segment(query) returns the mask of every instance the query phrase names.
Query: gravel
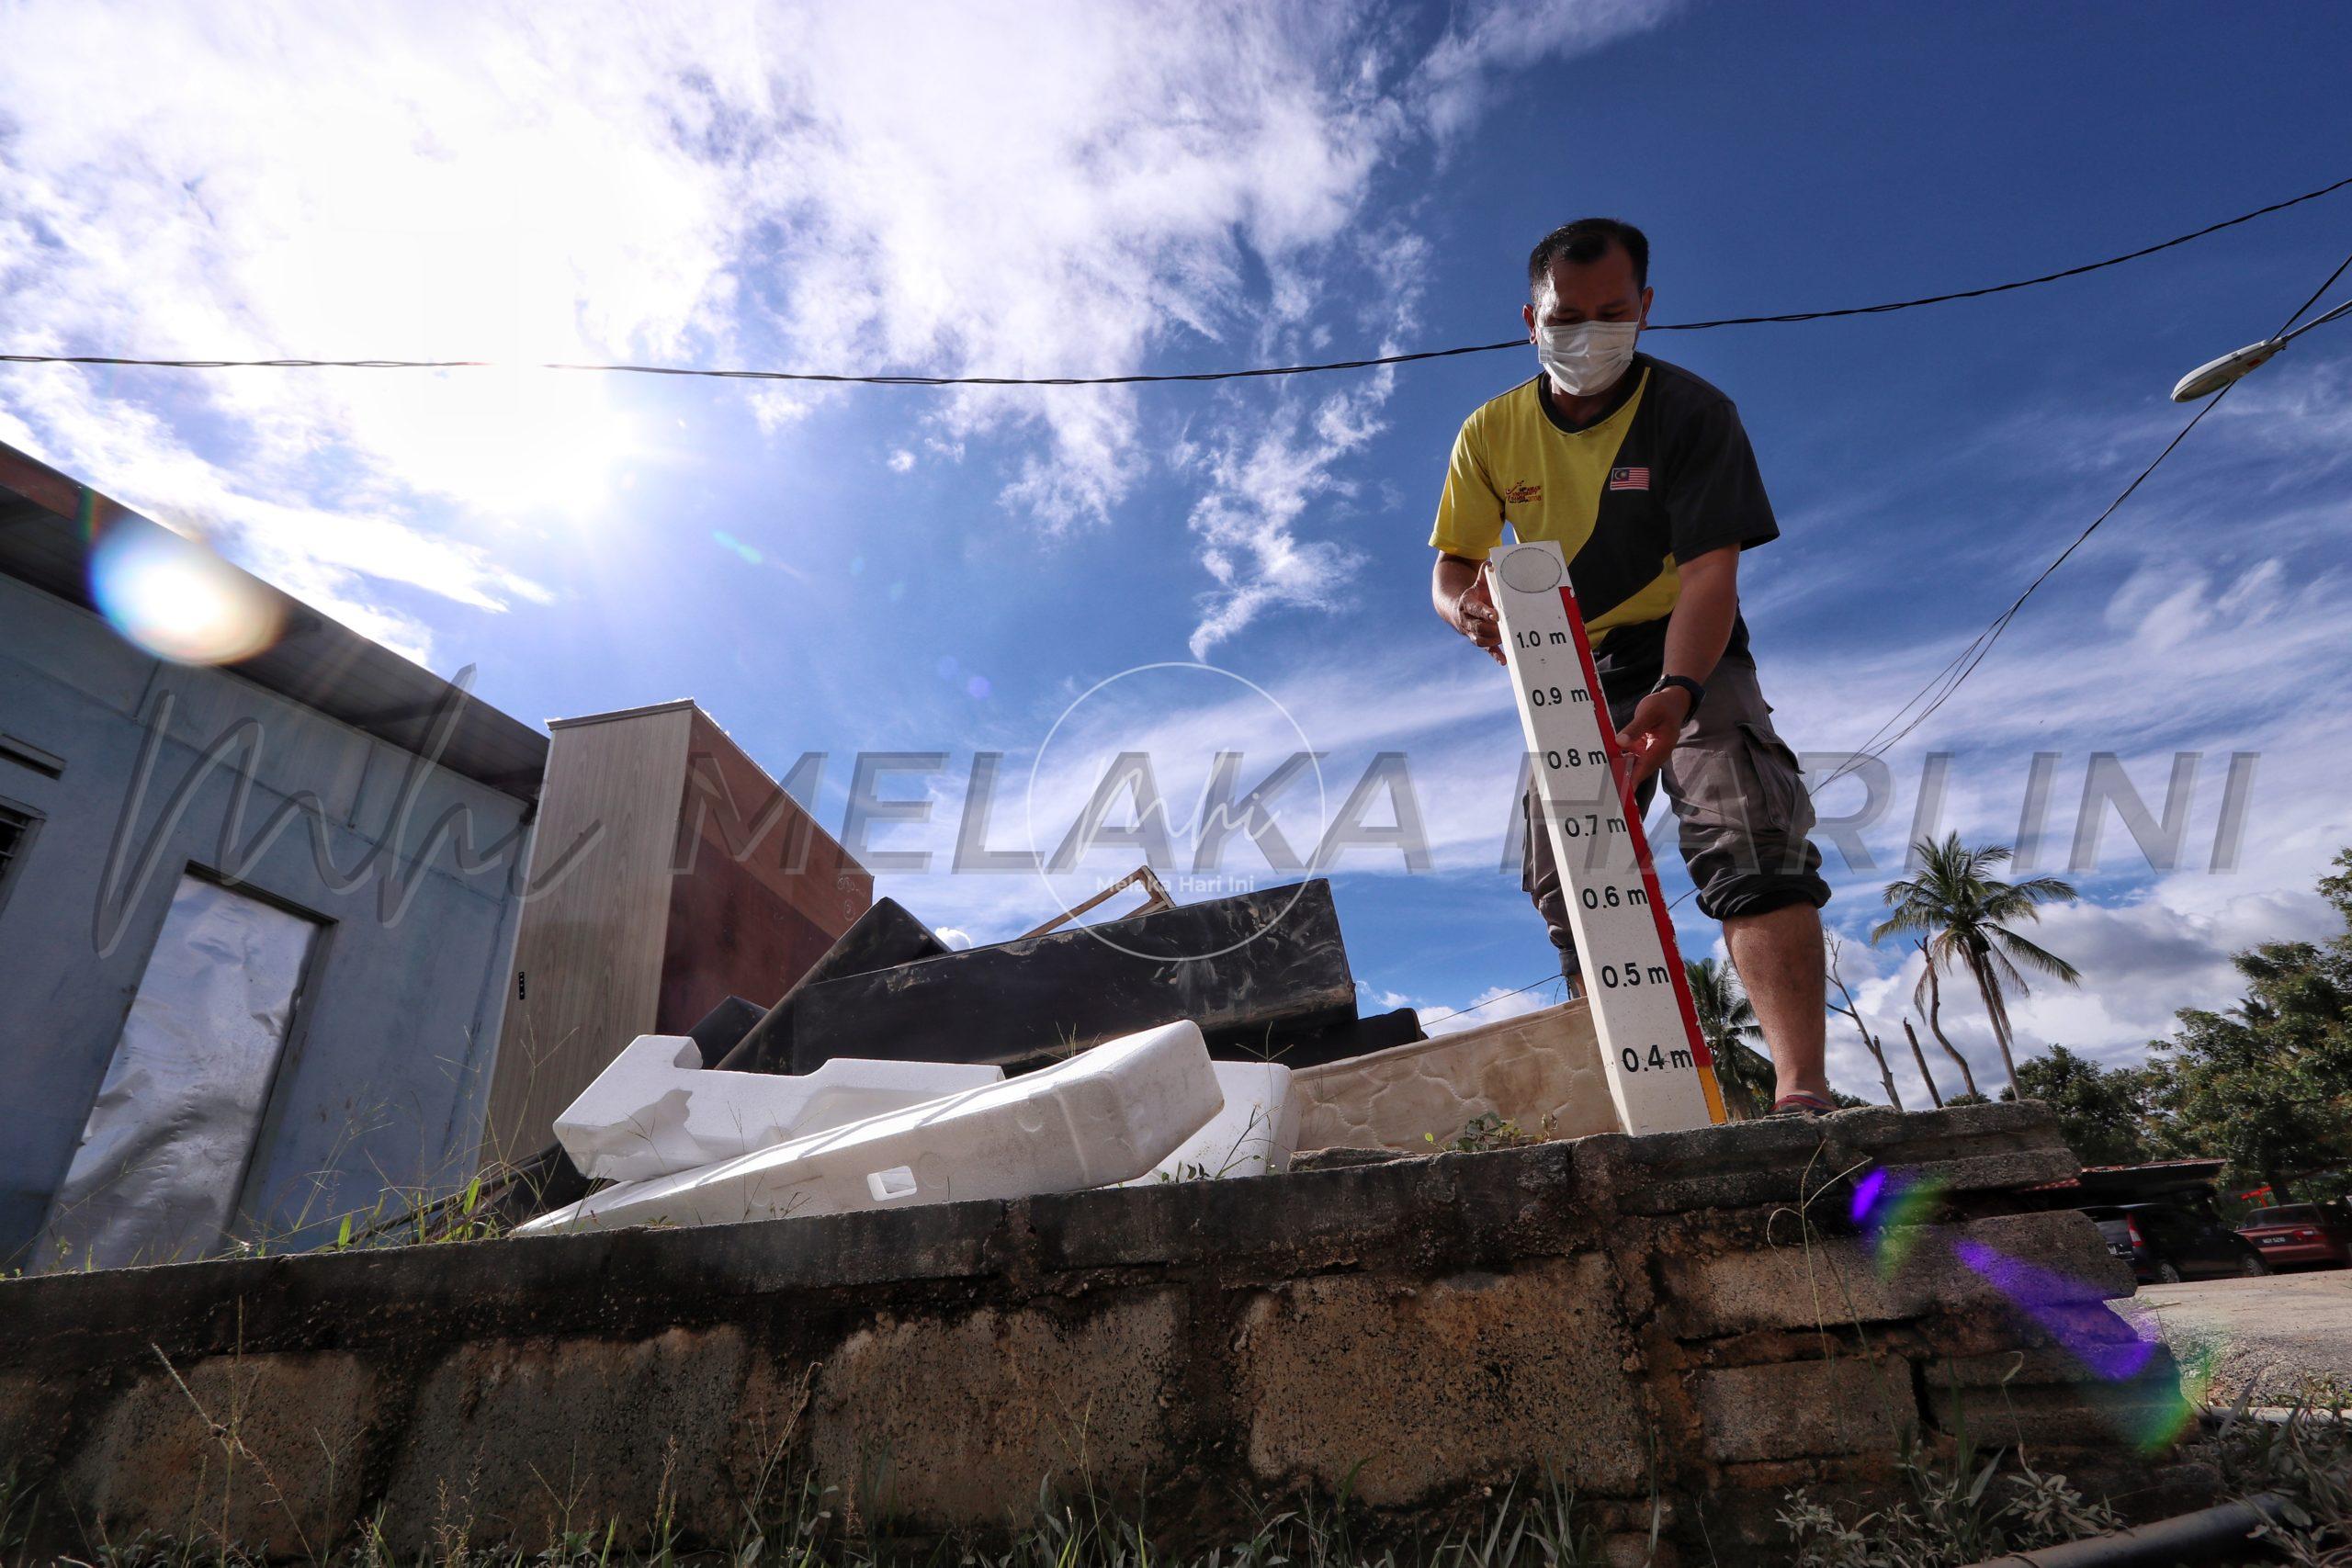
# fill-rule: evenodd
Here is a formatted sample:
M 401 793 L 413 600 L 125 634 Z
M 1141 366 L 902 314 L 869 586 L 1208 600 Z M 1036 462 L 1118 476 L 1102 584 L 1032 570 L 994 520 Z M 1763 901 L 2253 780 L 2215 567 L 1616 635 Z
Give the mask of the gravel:
M 2251 1382 L 2256 1404 L 2282 1404 L 2319 1382 L 2352 1389 L 2352 1270 L 2338 1269 L 2249 1279 L 2237 1278 L 2141 1287 L 2136 1297 L 2113 1304 L 2145 1337 L 2161 1337 L 2188 1371 L 2211 1358 L 2211 1378 L 2205 1397 L 2211 1404 L 2233 1404 Z

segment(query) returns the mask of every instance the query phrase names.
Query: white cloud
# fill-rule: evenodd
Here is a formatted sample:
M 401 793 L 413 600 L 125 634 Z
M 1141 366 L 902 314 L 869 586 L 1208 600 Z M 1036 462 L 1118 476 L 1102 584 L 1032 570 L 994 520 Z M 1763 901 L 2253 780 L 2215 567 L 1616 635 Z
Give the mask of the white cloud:
M 1456 1010 L 1430 1010 L 1422 1012 L 1424 1032 L 1433 1038 L 1534 1012 L 1559 1004 L 1564 986 L 1549 983 L 1514 991 L 1501 987 L 1487 987 Z
M 7 276 L 17 347 L 198 356 L 583 358 L 673 352 L 724 321 L 729 179 L 685 146 L 681 123 L 686 27 L 664 39 L 628 26 L 627 13 L 559 29 L 492 7 L 399 7 L 343 14 L 332 28 L 307 12 L 218 12 L 81 4 L 16 6 L 0 22 L 0 267 Z M 249 564 L 342 617 L 422 654 L 425 627 L 387 605 L 380 586 L 394 583 L 487 611 L 539 591 L 495 560 L 504 519 L 524 513 L 571 524 L 599 505 L 611 465 L 631 439 L 601 378 L 514 371 L 112 372 L 53 367 L 17 372 L 0 384 L 0 408 L 25 446 L 165 519 L 198 519 Z
M 2260 419 L 2227 423 L 2220 416 L 2042 592 L 1955 697 L 1889 753 L 1896 795 L 1867 841 L 1876 864 L 1850 872 L 1830 854 L 1831 919 L 1851 935 L 1883 915 L 1878 890 L 1899 872 L 1928 751 L 1950 753 L 1951 783 L 1936 831 L 1956 830 L 1971 843 L 2016 841 L 2033 755 L 2060 755 L 2035 873 L 2064 874 L 2082 887 L 2084 902 L 2051 908 L 2027 934 L 2083 970 L 2080 988 L 2042 981 L 2011 1009 L 2023 1051 L 2055 1042 L 2111 1062 L 2136 1061 L 2182 1007 L 2226 1007 L 2242 990 L 2228 955 L 2261 941 L 2325 934 L 2334 919 L 2311 887 L 2336 850 L 2352 840 L 2352 737 L 2313 716 L 2352 708 L 2352 673 L 2335 611 L 2348 587 L 2338 543 L 2347 511 L 2321 486 L 2269 494 L 2268 476 L 2323 477 L 2343 457 L 2340 415 L 2324 395 L 2343 383 L 2342 365 L 2320 359 L 2288 369 L 2264 391 Z M 1881 639 L 1851 658 L 1808 646 L 1784 629 L 1808 607 L 1790 599 L 1758 621 L 1778 630 L 1765 673 L 1782 734 L 1810 751 L 1854 744 L 1951 658 L 1976 627 L 1935 637 Z M 2151 866 L 2113 806 L 2091 814 L 2102 829 L 2095 863 L 2073 864 L 2088 760 L 2097 751 L 2115 752 L 2152 816 L 2162 814 L 2176 753 L 2200 753 L 2178 864 Z M 2112 447 L 2121 467 L 2078 486 L 2094 511 L 2145 457 L 2152 424 L 2143 412 L 2095 421 L 2076 411 L 2042 441 L 2027 416 L 1996 422 L 2020 468 Z M 1849 974 L 1872 1025 L 1908 1058 L 1899 1027 L 1920 969 L 1916 953 L 1849 943 Z M 1945 984 L 1944 1024 L 1989 1089 L 2003 1075 L 1973 986 L 1962 977 Z M 2234 863 L 2212 863 L 2232 754 L 2255 753 L 2254 785 Z M 2046 544 L 1952 581 L 1988 615 L 2042 564 Z M 1841 1021 L 1831 1021 L 1832 1074 L 1843 1087 L 1875 1095 L 1876 1074 Z M 1851 810 L 1862 791 L 1850 780 L 1821 794 L 1824 811 Z M 1843 626 L 1814 606 L 1825 639 L 1842 645 Z M 1930 1063 L 1951 1090 L 1951 1066 L 1928 1040 Z M 1916 1073 L 1898 1064 L 1898 1081 L 1914 1096 Z
M 1415 82 L 1416 97 L 1431 128 L 1442 137 L 1454 136 L 1475 118 L 1496 76 L 1510 69 L 1525 69 L 1546 59 L 1587 51 L 1657 21 L 1666 7 L 1650 0 L 1475 0 L 1460 7 L 1446 33 L 1430 51 Z
M 1419 62 L 1390 12 L 1272 0 L 1106 6 L 1073 0 L 869 6 L 727 3 L 541 10 L 501 4 L 214 12 L 51 0 L 0 18 L 0 248 L 17 347 L 166 355 L 712 359 L 1006 375 L 1108 373 L 1196 353 L 1235 361 L 1297 344 L 1309 316 L 1372 297 L 1359 329 L 1376 337 L 1408 320 L 1410 234 L 1368 269 L 1357 243 L 1378 172 L 1440 118 L 1451 128 L 1476 112 L 1506 35 L 1521 65 L 1640 27 L 1657 6 L 1621 0 L 1484 8 Z M 486 610 L 532 589 L 492 565 L 505 519 L 524 513 L 592 525 L 618 462 L 639 443 L 605 378 L 524 371 L 236 373 L 179 378 L 51 368 L 11 375 L 0 400 L 37 451 L 121 491 L 164 470 L 236 524 L 249 561 L 351 618 L 385 617 L 373 584 L 396 581 Z M 1301 538 L 1296 506 L 1234 490 L 1258 475 L 1318 499 L 1345 493 L 1331 466 L 1374 430 L 1385 382 L 1281 401 L 1280 440 L 1257 444 L 1254 393 L 1195 432 L 1213 492 L 1198 523 L 1217 576 L 1204 636 L 1214 642 L 1270 604 L 1328 604 L 1352 558 L 1340 544 Z M 990 436 L 1007 504 L 1052 530 L 1099 525 L 1164 458 L 1129 389 L 971 389 L 930 403 L 928 446 L 944 454 Z M 828 394 L 772 385 L 746 395 L 766 430 L 806 417 Z M 265 501 L 303 516 L 361 520 L 331 549 L 319 527 L 277 528 Z
M 1202 659 L 1271 608 L 1330 609 L 1340 604 L 1363 557 L 1334 540 L 1302 540 L 1296 525 L 1309 508 L 1355 492 L 1337 470 L 1339 461 L 1384 428 L 1374 415 L 1391 389 L 1392 374 L 1385 371 L 1360 389 L 1326 397 L 1313 411 L 1286 400 L 1269 423 L 1253 432 L 1233 431 L 1199 461 L 1212 486 L 1194 508 L 1189 525 L 1203 541 L 1200 558 L 1217 586 L 1205 598 L 1203 618 L 1188 640 L 1193 658 Z

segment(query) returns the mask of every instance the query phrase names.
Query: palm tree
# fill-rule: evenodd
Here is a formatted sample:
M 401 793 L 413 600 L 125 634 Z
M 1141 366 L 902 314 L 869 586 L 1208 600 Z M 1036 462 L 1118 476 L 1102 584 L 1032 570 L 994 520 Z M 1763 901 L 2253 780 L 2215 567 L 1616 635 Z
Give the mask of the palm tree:
M 1921 936 L 1928 966 L 1914 999 L 1929 993 L 1933 975 L 1947 964 L 1974 979 L 2005 1063 L 2013 1094 L 2018 1091 L 2006 994 L 2028 994 L 2027 968 L 2071 984 L 2079 984 L 2080 974 L 2072 964 L 2018 934 L 2012 926 L 2040 918 L 2039 904 L 2076 898 L 2076 889 L 2060 878 L 2041 877 L 2013 884 L 1987 874 L 2012 856 L 2009 845 L 1966 847 L 1953 832 L 1938 844 L 1923 838 L 1912 846 L 1919 874 L 1890 883 L 1883 897 L 1894 912 L 1871 932 L 1873 942 L 1898 932 Z
M 1762 1030 L 1734 971 L 1726 963 L 1707 959 L 1684 963 L 1699 1028 L 1713 1059 L 1717 1080 L 1736 1119 L 1753 1119 L 1764 1115 L 1772 1103 L 1775 1074 L 1771 1062 L 1744 1041 L 1761 1037 Z

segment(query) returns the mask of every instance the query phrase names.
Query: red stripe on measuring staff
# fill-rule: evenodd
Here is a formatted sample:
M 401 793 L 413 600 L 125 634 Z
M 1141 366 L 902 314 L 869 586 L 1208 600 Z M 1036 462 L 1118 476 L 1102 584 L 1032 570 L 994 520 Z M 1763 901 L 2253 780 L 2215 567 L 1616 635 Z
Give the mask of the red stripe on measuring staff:
M 1614 719 L 1610 714 L 1572 585 L 1564 581 L 1559 591 L 1582 671 L 1600 720 L 1604 751 L 1618 788 L 1631 844 L 1649 900 L 1649 908 L 1661 944 L 1687 1036 L 1696 1062 L 1712 1072 L 1713 1055 L 1700 1029 L 1684 967 L 1657 880 L 1626 760 L 1617 741 Z

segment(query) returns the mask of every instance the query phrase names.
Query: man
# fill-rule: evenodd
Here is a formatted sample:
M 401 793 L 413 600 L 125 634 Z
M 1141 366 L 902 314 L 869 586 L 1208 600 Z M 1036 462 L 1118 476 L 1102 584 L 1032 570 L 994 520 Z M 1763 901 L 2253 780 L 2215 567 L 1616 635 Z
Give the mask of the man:
M 1520 540 L 1554 540 L 1567 558 L 1611 716 L 1646 807 L 1660 774 L 1679 821 L 1679 844 L 1704 914 L 1718 919 L 1777 1069 L 1776 1112 L 1816 1113 L 1835 1108 L 1824 1073 L 1824 949 L 1818 909 L 1829 896 L 1807 835 L 1815 820 L 1795 756 L 1773 730 L 1737 606 L 1740 552 L 1779 535 L 1751 449 L 1732 401 L 1695 375 L 1634 351 L 1652 302 L 1646 238 L 1630 223 L 1587 218 L 1555 230 L 1532 253 L 1524 319 L 1542 373 L 1474 412 L 1455 443 L 1434 530 L 1433 604 L 1446 622 L 1500 663 L 1499 630 L 1483 565 L 1508 523 Z M 1549 834 L 1532 790 L 1527 798 L 1523 883 L 1544 918 L 1572 987 L 1579 968 Z

